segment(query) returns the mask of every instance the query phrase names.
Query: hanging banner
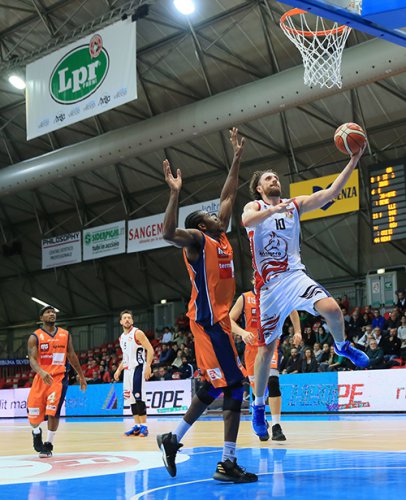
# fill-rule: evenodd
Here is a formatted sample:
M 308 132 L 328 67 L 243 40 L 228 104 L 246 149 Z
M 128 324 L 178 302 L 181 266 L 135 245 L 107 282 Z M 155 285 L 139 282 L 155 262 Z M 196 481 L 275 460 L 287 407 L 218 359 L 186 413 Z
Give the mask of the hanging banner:
M 42 240 L 42 269 L 52 268 L 81 262 L 81 232 L 75 232 L 48 238 Z
M 187 216 L 191 213 L 199 210 L 204 211 L 218 215 L 220 204 L 220 198 L 215 199 L 198 203 L 191 205 L 180 207 L 179 211 L 178 226 L 180 227 L 184 227 L 185 220 Z M 227 233 L 231 231 L 231 218 L 229 225 L 227 229 Z
M 163 238 L 162 234 L 163 228 L 164 213 L 128 221 L 127 238 L 127 253 L 137 252 L 170 246 Z
M 26 69 L 26 106 L 27 136 L 28 140 L 83 120 L 133 100 L 137 98 L 136 79 L 136 23 L 129 18 L 98 31 L 28 65 Z
M 113 255 L 120 254 L 125 252 L 125 221 L 120 221 L 114 223 L 89 229 L 83 231 L 83 260 L 90 260 Z
M 358 170 L 354 170 L 345 186 L 336 198 L 319 209 L 301 215 L 301 221 L 311 220 L 360 210 L 359 209 L 359 185 Z M 290 199 L 302 195 L 310 195 L 320 190 L 329 188 L 338 175 L 338 174 L 331 175 L 310 180 L 290 184 Z

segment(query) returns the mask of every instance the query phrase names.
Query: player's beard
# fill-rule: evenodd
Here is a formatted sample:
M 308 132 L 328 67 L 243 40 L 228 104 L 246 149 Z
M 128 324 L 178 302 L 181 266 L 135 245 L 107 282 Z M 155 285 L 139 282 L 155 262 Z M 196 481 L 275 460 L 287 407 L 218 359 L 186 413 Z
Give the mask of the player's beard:
M 279 186 L 270 186 L 265 194 L 270 198 L 276 197 L 280 197 L 281 195 L 281 190 Z

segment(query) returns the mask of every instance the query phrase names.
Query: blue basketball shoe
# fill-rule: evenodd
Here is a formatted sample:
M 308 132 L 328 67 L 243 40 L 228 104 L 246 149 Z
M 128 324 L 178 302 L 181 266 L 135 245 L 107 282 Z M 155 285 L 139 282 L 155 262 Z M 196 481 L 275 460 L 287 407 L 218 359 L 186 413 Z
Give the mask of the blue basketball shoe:
M 252 420 L 252 426 L 255 434 L 259 437 L 261 441 L 265 441 L 269 440 L 269 434 L 268 429 L 269 425 L 266 420 L 265 413 L 265 405 L 258 405 L 252 404 L 252 413 L 253 411 Z
M 143 425 L 141 425 L 140 428 L 139 437 L 147 437 L 149 433 L 147 426 Z
M 133 427 L 128 431 L 123 434 L 126 436 L 138 436 L 140 433 L 140 426 L 138 425 L 136 425 Z
M 338 348 L 337 344 L 334 342 L 334 350 L 339 356 L 343 356 L 349 359 L 355 365 L 362 368 L 368 368 L 370 363 L 368 356 L 362 351 L 351 346 L 350 341 L 346 341 L 342 348 Z

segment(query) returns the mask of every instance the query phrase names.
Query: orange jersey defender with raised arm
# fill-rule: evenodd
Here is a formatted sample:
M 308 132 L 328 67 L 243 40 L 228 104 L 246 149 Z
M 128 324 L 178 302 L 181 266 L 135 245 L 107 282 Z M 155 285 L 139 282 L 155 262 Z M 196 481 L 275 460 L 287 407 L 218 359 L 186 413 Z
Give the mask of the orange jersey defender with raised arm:
M 240 321 L 240 326 L 245 330 L 254 334 L 257 340 L 254 345 L 247 344 L 245 350 L 244 356 L 246 368 L 249 380 L 252 387 L 254 390 L 254 369 L 255 359 L 258 351 L 259 331 L 259 312 L 257 306 L 256 295 L 251 291 L 242 294 L 243 300 L 243 308 Z M 270 368 L 278 370 L 278 350 L 279 340 L 270 364 Z
M 245 376 L 243 368 L 238 357 L 231 331 L 229 312 L 235 292 L 235 286 L 232 248 L 225 233 L 221 234 L 219 241 L 202 232 L 203 240 L 199 256 L 196 262 L 189 262 L 184 249 L 183 255 L 192 285 L 192 291 L 187 314 L 190 319 L 190 327 L 195 339 L 195 348 L 197 365 L 202 376 L 215 387 L 224 387 L 232 385 L 243 380 Z
M 53 377 L 53 381 L 52 385 L 45 384 L 39 374 L 36 374 L 27 400 L 28 418 L 32 424 L 37 424 L 43 421 L 45 415 L 55 416 L 59 416 L 60 410 L 64 400 L 67 386 L 64 382 L 66 371 L 66 367 L 69 338 L 69 332 L 61 328 L 57 327 L 54 335 L 50 334 L 41 328 L 37 329 L 33 334 L 37 339 L 38 355 L 37 360 L 41 368 L 47 372 Z

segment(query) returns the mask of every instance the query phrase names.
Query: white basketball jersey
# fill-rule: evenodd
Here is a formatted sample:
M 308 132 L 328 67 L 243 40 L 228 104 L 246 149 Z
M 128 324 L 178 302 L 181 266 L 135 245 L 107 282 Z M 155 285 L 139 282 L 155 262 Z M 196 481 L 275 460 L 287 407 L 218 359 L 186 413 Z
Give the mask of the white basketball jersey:
M 256 280 L 256 286 L 259 287 L 281 273 L 296 270 L 302 270 L 306 267 L 301 263 L 300 248 L 300 218 L 297 203 L 293 200 L 291 208 L 284 213 L 276 213 L 268 217 L 262 222 L 256 226 L 246 228 L 249 237 Z M 260 211 L 267 209 L 270 205 L 262 200 L 257 200 Z
M 133 327 L 128 334 L 123 332 L 120 337 L 120 347 L 122 351 L 123 355 L 123 364 L 124 368 L 133 369 L 142 364 L 145 363 L 145 350 L 143 346 L 137 343 L 136 339 L 136 335 L 137 328 Z

